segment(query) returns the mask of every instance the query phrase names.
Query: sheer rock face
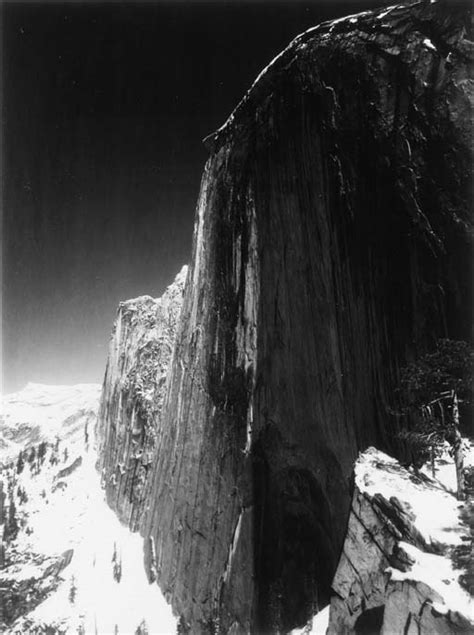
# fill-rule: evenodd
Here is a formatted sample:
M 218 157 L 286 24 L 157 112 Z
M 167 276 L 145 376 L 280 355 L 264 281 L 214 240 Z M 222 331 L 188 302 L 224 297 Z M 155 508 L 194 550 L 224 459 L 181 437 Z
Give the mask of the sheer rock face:
M 206 141 L 211 153 L 203 177 L 196 218 L 193 261 L 187 280 L 181 320 L 156 439 L 150 441 L 156 454 L 144 530 L 147 566 L 191 632 L 277 632 L 302 624 L 329 598 L 330 585 L 342 548 L 351 499 L 350 477 L 357 452 L 371 444 L 391 448 L 397 421 L 389 413 L 400 366 L 441 336 L 466 338 L 469 321 L 470 260 L 467 230 L 471 163 L 470 78 L 471 43 L 466 39 L 466 11 L 438 2 L 417 2 L 320 25 L 297 38 L 260 76 L 226 124 Z M 105 461 L 108 480 L 116 466 L 117 486 L 108 485 L 109 500 L 128 518 L 132 506 L 121 493 L 133 490 L 132 440 L 139 439 L 146 452 L 149 437 L 134 396 L 114 380 L 127 365 L 113 352 L 104 390 L 119 390 L 119 398 L 105 399 L 117 411 L 106 413 L 107 437 L 115 449 Z M 135 408 L 132 431 L 127 427 Z
M 333 583 L 334 594 L 331 601 L 328 635 L 343 635 L 371 632 L 389 635 L 412 633 L 431 635 L 474 632 L 469 593 L 458 583 L 465 573 L 454 564 L 456 553 L 470 538 L 469 525 L 460 519 L 457 500 L 436 481 L 408 471 L 400 466 L 399 462 L 370 447 L 357 461 L 355 472 L 355 487 L 344 546 Z
M 117 513 L 120 519 L 133 530 L 138 530 L 150 495 L 149 484 L 157 438 L 159 421 L 166 385 L 167 373 L 173 351 L 182 303 L 187 267 L 184 267 L 160 299 L 143 296 L 120 304 L 110 343 L 107 367 L 103 386 L 99 416 L 100 466 L 109 504 Z

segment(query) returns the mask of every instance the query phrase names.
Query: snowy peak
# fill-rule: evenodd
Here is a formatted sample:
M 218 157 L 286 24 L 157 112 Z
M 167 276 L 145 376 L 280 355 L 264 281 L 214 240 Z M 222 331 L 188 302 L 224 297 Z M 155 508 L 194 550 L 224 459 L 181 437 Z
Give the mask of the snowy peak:
M 60 386 L 29 383 L 22 390 L 2 397 L 0 420 L 0 463 L 12 460 L 18 453 L 42 441 L 52 442 L 56 437 L 64 438 L 82 434 L 86 424 L 95 425 L 100 393 L 100 384 L 79 384 L 71 386 Z
M 83 394 L 88 391 L 96 391 L 98 385 L 93 383 L 83 383 L 72 385 L 60 385 L 44 384 L 33 382 L 28 382 L 24 388 L 19 391 L 6 395 L 2 398 L 7 401 L 23 401 L 39 403 L 44 400 L 51 400 L 53 403 L 70 396 Z

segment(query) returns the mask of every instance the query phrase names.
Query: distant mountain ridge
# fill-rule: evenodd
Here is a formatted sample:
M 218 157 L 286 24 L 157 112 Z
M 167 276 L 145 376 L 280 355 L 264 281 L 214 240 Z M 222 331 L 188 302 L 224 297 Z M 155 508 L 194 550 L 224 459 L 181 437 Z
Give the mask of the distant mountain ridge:
M 95 426 L 97 411 L 101 388 L 100 384 L 78 384 L 73 386 L 59 385 L 49 385 L 29 382 L 22 390 L 2 396 L 0 408 L 0 463 L 5 463 L 17 456 L 20 450 L 24 450 L 42 441 L 52 442 L 58 434 L 63 438 L 84 435 L 84 426 Z

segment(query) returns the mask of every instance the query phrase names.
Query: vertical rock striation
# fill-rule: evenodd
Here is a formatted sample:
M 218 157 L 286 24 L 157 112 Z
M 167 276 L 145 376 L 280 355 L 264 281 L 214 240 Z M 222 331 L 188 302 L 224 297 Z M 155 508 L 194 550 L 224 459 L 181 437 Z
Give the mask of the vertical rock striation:
M 303 623 L 329 598 L 330 585 L 342 547 L 351 498 L 351 468 L 359 450 L 373 444 L 395 451 L 396 416 L 390 415 L 399 368 L 441 336 L 468 339 L 470 282 L 469 197 L 471 162 L 472 43 L 467 39 L 468 10 L 436 1 L 410 3 L 322 24 L 298 37 L 261 74 L 225 125 L 205 141 L 211 153 L 203 176 L 195 223 L 193 262 L 187 279 L 180 325 L 161 414 L 157 419 L 148 512 L 144 527 L 147 566 L 181 617 L 181 629 L 196 633 L 284 632 Z M 116 411 L 103 414 L 108 423 L 105 446 L 114 448 L 105 465 L 108 479 L 116 466 L 117 486 L 108 485 L 110 501 L 127 520 L 134 513 L 122 492 L 133 491 L 135 425 L 128 429 L 134 407 L 138 438 L 148 437 L 131 391 L 109 396 Z M 116 355 L 107 372 L 106 387 L 126 368 Z
M 158 431 L 158 425 L 165 391 L 167 372 L 173 350 L 181 309 L 184 285 L 188 267 L 183 267 L 173 283 L 159 299 L 143 296 L 120 304 L 110 343 L 109 352 L 99 411 L 100 467 L 109 505 L 116 511 L 120 519 L 134 531 L 138 530 L 150 493 L 148 489 Z

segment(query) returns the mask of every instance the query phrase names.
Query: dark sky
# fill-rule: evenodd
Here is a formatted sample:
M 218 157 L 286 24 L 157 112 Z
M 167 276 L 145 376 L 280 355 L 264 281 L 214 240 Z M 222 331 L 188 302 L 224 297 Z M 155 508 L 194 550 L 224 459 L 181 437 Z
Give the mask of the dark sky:
M 143 294 L 159 296 L 190 257 L 195 203 L 207 154 L 201 139 L 222 124 L 263 67 L 299 33 L 321 21 L 387 3 L 383 1 L 246 2 L 180 2 L 121 3 L 6 3 L 2 4 L 3 242 L 3 368 L 5 393 L 21 388 L 26 382 L 63 383 L 102 381 L 110 332 L 119 301 Z

